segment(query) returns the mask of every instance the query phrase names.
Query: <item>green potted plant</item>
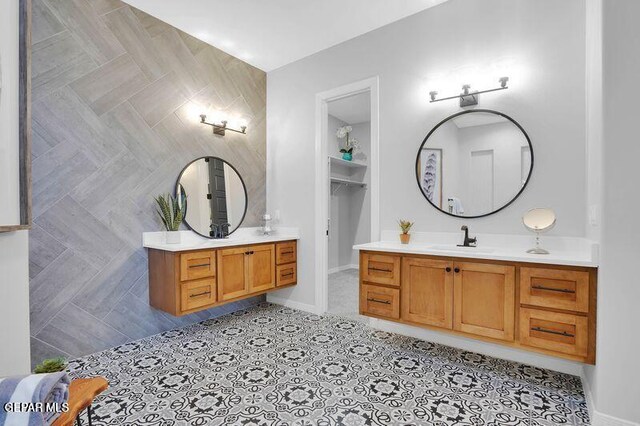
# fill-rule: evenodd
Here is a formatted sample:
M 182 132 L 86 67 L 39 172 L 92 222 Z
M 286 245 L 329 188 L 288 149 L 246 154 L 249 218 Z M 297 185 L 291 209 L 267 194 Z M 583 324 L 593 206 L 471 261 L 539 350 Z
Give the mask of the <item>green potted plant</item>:
M 45 359 L 42 363 L 38 365 L 34 368 L 34 373 L 38 374 L 59 372 L 61 371 L 65 371 L 67 367 L 67 360 L 63 357 L 57 357 L 59 358 Z
M 166 230 L 166 243 L 171 244 L 176 244 L 181 242 L 179 227 L 183 220 L 186 207 L 186 200 L 184 196 L 179 199 L 168 194 L 166 195 L 160 195 L 155 198 L 158 207 L 157 212 Z
M 408 244 L 410 240 L 410 236 L 409 232 L 414 223 L 409 221 L 400 219 L 398 222 L 399 226 L 401 230 L 400 239 L 402 244 Z
M 352 161 L 354 152 L 359 146 L 359 142 L 355 139 L 350 137 L 350 132 L 353 130 L 351 126 L 347 125 L 338 128 L 336 132 L 336 136 L 340 139 L 345 139 L 345 145 L 340 151 L 342 154 L 342 159 L 348 161 Z

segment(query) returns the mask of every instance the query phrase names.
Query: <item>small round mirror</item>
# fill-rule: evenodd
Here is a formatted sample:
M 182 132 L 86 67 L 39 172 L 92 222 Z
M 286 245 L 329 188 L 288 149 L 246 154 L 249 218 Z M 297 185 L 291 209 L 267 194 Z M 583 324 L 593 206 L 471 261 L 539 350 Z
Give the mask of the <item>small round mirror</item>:
M 539 234 L 547 231 L 553 228 L 556 222 L 556 215 L 554 211 L 548 208 L 535 208 L 528 211 L 523 217 L 523 225 L 529 230 L 536 233 L 536 245 L 534 248 L 527 250 L 528 253 L 539 254 L 550 254 L 547 250 L 541 247 L 540 238 Z
M 196 159 L 187 165 L 179 175 L 176 186 L 176 192 L 186 198 L 186 209 L 184 221 L 189 228 L 202 236 L 210 238 L 218 238 L 231 234 L 240 226 L 246 214 L 248 201 L 246 187 L 240 175 L 234 167 L 222 159 L 210 156 Z

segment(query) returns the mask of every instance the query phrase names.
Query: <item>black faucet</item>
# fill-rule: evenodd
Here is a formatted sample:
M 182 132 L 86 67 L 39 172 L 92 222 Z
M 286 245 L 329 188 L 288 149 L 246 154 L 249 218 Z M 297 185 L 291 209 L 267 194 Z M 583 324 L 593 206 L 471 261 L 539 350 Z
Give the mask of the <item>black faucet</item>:
M 228 223 L 219 224 L 212 223 L 211 226 L 210 236 L 215 239 L 222 239 L 227 238 L 227 237 L 229 233 L 229 227 L 232 226 Z M 225 229 L 226 227 L 226 231 L 225 233 Z
M 220 233 L 220 238 L 227 238 L 229 234 L 229 230 L 231 225 L 230 223 L 224 223 L 219 225 Z M 225 233 L 225 229 L 226 227 L 226 231 Z
M 467 226 L 463 225 L 461 228 L 462 232 L 463 230 L 465 234 L 464 236 L 464 240 L 463 244 L 460 244 L 457 246 L 462 247 L 475 247 L 477 243 L 477 237 L 469 238 L 469 230 Z

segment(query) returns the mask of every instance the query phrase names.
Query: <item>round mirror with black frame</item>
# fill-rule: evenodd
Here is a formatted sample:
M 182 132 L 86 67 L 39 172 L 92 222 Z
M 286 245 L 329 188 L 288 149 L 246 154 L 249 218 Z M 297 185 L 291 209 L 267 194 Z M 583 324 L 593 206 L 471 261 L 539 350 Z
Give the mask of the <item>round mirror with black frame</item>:
M 185 205 L 184 223 L 192 230 L 203 237 L 212 238 L 221 238 L 234 232 L 241 224 L 245 217 L 248 204 L 247 190 L 242 177 L 232 165 L 217 157 L 208 156 L 195 159 L 182 170 L 178 177 L 176 185 L 176 193 L 179 201 L 185 200 Z
M 476 109 L 454 114 L 441 121 L 427 134 L 418 151 L 415 166 L 417 182 L 421 192 L 430 204 L 440 211 L 451 216 L 466 218 L 478 218 L 496 213 L 510 205 L 524 190 L 532 175 L 534 160 L 532 145 L 529 137 L 520 124 L 510 117 L 500 112 L 484 109 Z

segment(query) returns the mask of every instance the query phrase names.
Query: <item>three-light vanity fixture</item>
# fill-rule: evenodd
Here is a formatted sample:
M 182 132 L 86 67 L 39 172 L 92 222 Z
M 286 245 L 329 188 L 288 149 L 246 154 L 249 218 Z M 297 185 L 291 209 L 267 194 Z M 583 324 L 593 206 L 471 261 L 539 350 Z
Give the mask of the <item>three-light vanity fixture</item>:
M 430 93 L 431 103 L 454 99 L 460 99 L 460 107 L 464 107 L 476 105 L 478 104 L 478 94 L 493 92 L 508 89 L 507 84 L 509 80 L 509 77 L 502 77 L 499 79 L 500 87 L 496 88 L 479 91 L 470 92 L 471 86 L 472 85 L 466 84 L 461 87 L 463 91 L 458 95 L 437 99 L 438 91 L 431 91 Z
M 226 133 L 226 131 L 230 131 L 243 134 L 246 134 L 247 126 L 243 125 L 240 126 L 240 130 L 229 127 L 227 127 L 229 121 L 225 120 L 220 120 L 219 124 L 206 121 L 206 114 L 200 114 L 201 123 L 207 125 L 211 126 L 213 129 L 213 133 L 217 135 L 224 136 Z

